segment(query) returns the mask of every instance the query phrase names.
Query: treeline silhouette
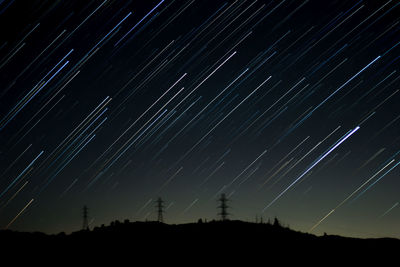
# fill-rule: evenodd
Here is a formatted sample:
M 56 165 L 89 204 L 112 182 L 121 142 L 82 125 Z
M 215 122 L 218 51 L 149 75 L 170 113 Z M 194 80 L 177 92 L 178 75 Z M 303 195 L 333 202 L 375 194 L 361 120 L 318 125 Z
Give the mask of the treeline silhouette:
M 225 265 L 232 262 L 236 267 L 238 259 L 286 263 L 298 262 L 307 263 L 330 264 L 334 259 L 339 260 L 357 259 L 357 264 L 372 257 L 386 259 L 396 255 L 400 249 L 400 240 L 393 238 L 366 239 L 345 237 L 325 234 L 321 236 L 295 231 L 284 225 L 276 218 L 271 222 L 264 223 L 262 217 L 256 217 L 256 222 L 246 222 L 238 220 L 230 220 L 227 203 L 229 199 L 222 193 L 219 202 L 218 211 L 219 220 L 208 221 L 200 219 L 196 223 L 176 224 L 164 224 L 164 202 L 160 197 L 156 201 L 157 221 L 112 221 L 109 226 L 103 225 L 90 229 L 88 219 L 88 206 L 84 206 L 82 212 L 83 221 L 82 230 L 68 234 L 62 233 L 50 235 L 38 232 L 29 233 L 6 230 L 0 230 L 0 244 L 6 245 L 6 249 L 0 250 L 0 255 L 10 256 L 7 251 L 23 253 L 31 252 L 35 256 L 45 253 L 44 257 L 57 257 L 58 261 L 54 262 L 58 264 L 62 263 L 59 259 L 82 258 L 103 264 L 102 259 L 106 257 L 121 257 L 131 259 L 143 259 L 164 263 L 169 259 L 184 259 L 190 258 L 193 262 L 185 262 L 185 266 L 198 265 L 198 261 L 213 260 L 205 263 L 213 266 L 214 260 Z M 317 259 L 326 261 L 319 263 Z M 175 266 L 173 262 L 168 265 Z M 249 266 L 249 263 L 243 265 Z
M 59 253 L 67 248 L 72 248 L 81 252 L 91 250 L 98 251 L 105 251 L 109 253 L 120 253 L 127 250 L 137 255 L 162 253 L 164 255 L 180 253 L 194 255 L 232 255 L 239 253 L 256 256 L 268 254 L 270 258 L 279 258 L 287 253 L 299 255 L 307 255 L 307 253 L 320 253 L 317 255 L 336 256 L 356 254 L 375 253 L 381 252 L 386 254 L 390 251 L 400 251 L 400 240 L 392 238 L 366 239 L 352 238 L 331 235 L 317 236 L 292 230 L 281 225 L 277 218 L 273 223 L 258 223 L 233 220 L 223 220 L 205 222 L 200 219 L 197 223 L 177 224 L 167 224 L 155 221 L 139 222 L 131 222 L 127 219 L 123 222 L 115 221 L 108 226 L 103 225 L 92 230 L 82 230 L 68 234 L 63 233 L 52 235 L 36 232 L 37 233 L 18 232 L 7 230 L 0 231 L 0 241 L 12 249 L 20 249 L 22 245 L 31 249 L 40 249 L 44 251 L 55 251 Z

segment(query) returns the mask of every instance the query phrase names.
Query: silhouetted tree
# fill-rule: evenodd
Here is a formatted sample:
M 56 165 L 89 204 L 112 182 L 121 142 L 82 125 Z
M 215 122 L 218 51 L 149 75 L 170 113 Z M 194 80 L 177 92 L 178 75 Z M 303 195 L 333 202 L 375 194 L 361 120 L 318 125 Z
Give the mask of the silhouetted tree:
M 57 234 L 58 237 L 62 237 L 66 236 L 65 232 L 61 232 Z
M 278 220 L 275 216 L 273 225 L 276 227 L 281 227 L 281 224 L 279 220 Z

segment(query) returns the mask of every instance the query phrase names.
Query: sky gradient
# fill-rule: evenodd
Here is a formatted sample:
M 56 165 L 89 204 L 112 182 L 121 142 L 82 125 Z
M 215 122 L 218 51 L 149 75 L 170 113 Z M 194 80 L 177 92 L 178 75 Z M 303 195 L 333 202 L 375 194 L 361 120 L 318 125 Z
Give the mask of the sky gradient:
M 293 229 L 320 235 L 324 233 L 361 237 L 400 237 L 399 181 L 400 147 L 399 73 L 400 59 L 400 3 L 396 1 L 320 1 L 316 0 L 252 1 L 171 0 L 157 1 L 6 1 L 0 1 L 0 227 L 23 231 L 68 232 L 79 230 L 82 224 L 82 206 L 89 206 L 90 226 L 108 224 L 113 220 L 156 220 L 155 199 L 162 197 L 167 208 L 164 217 L 166 223 L 182 223 L 217 218 L 217 197 L 222 193 L 229 195 L 232 219 L 254 221 L 256 216 L 265 220 L 276 217 Z

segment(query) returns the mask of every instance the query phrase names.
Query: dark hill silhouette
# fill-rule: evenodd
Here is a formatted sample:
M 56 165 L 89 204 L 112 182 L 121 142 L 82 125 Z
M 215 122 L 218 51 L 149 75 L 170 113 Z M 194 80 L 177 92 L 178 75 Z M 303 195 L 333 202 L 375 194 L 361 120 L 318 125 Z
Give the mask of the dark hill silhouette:
M 84 230 L 66 234 L 49 235 L 41 233 L 28 233 L 6 230 L 0 231 L 0 239 L 3 244 L 7 244 L 8 249 L 17 251 L 21 249 L 21 245 L 26 248 L 60 254 L 71 255 L 71 248 L 77 253 L 82 253 L 88 256 L 90 251 L 97 253 L 96 259 L 106 255 L 122 255 L 136 257 L 147 255 L 153 260 L 159 257 L 186 256 L 196 257 L 200 260 L 206 257 L 224 257 L 234 261 L 235 257 L 249 257 L 255 259 L 283 260 L 284 261 L 298 259 L 306 260 L 321 257 L 327 259 L 333 258 L 357 257 L 376 256 L 381 255 L 385 257 L 396 254 L 400 249 L 400 240 L 391 238 L 367 239 L 362 239 L 328 235 L 320 236 L 294 231 L 279 224 L 255 223 L 228 220 L 226 221 L 215 221 L 172 225 L 156 222 L 113 222 L 108 226 L 96 227 L 92 230 Z

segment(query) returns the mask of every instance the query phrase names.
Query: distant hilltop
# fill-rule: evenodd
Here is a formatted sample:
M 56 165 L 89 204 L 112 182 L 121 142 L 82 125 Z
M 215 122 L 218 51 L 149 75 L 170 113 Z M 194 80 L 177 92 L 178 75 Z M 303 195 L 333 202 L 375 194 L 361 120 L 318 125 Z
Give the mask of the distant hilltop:
M 202 255 L 219 254 L 233 257 L 239 253 L 256 257 L 265 254 L 273 258 L 288 254 L 319 253 L 318 255 L 335 256 L 353 255 L 369 253 L 376 256 L 383 252 L 386 256 L 391 251 L 400 251 L 400 240 L 392 238 L 364 239 L 327 235 L 320 236 L 294 231 L 286 227 L 281 226 L 277 219 L 272 223 L 256 223 L 233 220 L 204 222 L 200 220 L 196 223 L 172 225 L 158 222 L 130 222 L 126 219 L 124 222 L 114 221 L 108 226 L 96 227 L 92 230 L 83 230 L 67 234 L 48 235 L 43 233 L 37 233 L 16 232 L 9 230 L 0 230 L 0 239 L 10 250 L 20 250 L 22 246 L 33 250 L 37 249 L 47 252 L 51 251 L 62 254 L 72 248 L 77 252 L 82 253 L 86 251 L 101 251 L 109 253 L 121 253 L 125 255 L 126 251 L 130 251 L 136 255 L 148 254 L 153 255 L 173 253 L 195 254 Z

